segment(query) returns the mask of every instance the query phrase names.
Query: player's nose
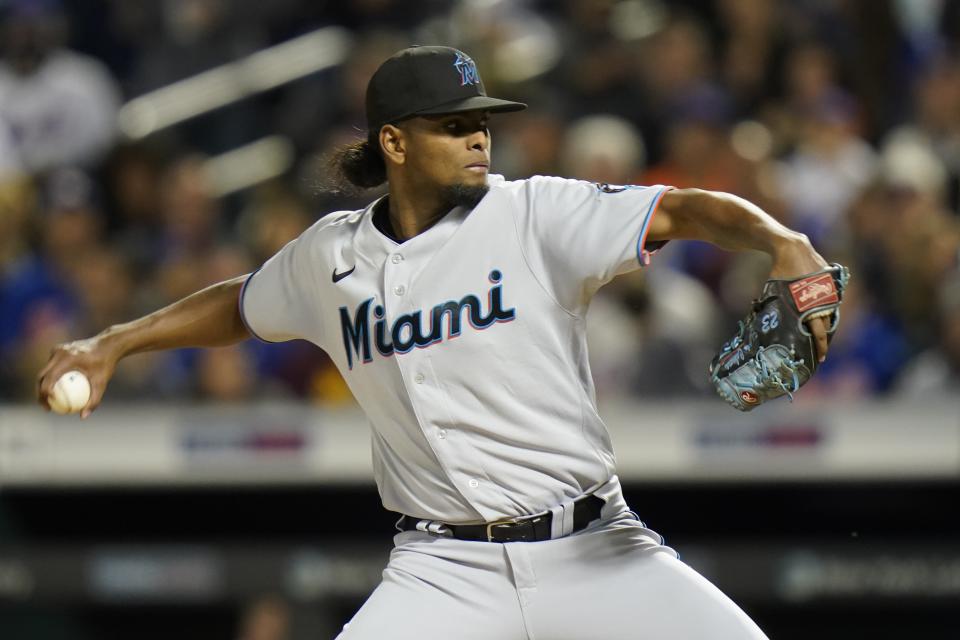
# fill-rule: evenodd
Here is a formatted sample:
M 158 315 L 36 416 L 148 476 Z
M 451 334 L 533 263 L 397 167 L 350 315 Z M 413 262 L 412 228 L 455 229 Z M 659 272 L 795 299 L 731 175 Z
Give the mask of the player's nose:
M 489 144 L 489 139 L 485 128 L 472 133 L 468 138 L 468 147 L 473 150 L 486 151 Z

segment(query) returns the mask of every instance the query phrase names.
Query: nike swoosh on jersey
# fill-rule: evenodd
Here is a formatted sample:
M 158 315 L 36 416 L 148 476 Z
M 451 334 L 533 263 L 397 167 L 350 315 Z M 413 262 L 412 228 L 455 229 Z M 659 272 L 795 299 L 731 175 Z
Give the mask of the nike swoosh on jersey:
M 343 272 L 339 274 L 337 272 L 335 267 L 332 274 L 332 282 L 336 283 L 354 272 L 357 266 L 354 267 L 347 271 Z

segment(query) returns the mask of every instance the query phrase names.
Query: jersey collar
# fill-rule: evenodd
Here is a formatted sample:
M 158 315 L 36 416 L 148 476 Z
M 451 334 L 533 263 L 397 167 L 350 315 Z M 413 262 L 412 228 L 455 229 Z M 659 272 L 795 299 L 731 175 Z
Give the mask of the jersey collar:
M 454 208 L 434 224 L 431 228 L 401 244 L 388 237 L 377 228 L 373 220 L 377 205 L 388 196 L 384 195 L 370 203 L 362 212 L 361 217 L 354 240 L 355 251 L 377 265 L 389 254 L 395 252 L 423 252 L 432 253 L 451 237 L 471 211 L 461 207 Z M 501 175 L 491 174 L 488 178 L 488 183 L 492 187 L 505 181 Z M 475 209 L 482 208 L 489 198 L 489 194 Z

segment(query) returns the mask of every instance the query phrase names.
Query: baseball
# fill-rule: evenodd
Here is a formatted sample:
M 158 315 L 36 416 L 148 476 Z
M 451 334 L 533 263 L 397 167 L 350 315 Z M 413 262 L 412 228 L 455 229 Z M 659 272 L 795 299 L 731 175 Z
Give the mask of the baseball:
M 89 381 L 82 372 L 74 370 L 66 373 L 57 380 L 48 399 L 50 409 L 59 414 L 77 413 L 82 410 L 89 400 L 91 389 Z

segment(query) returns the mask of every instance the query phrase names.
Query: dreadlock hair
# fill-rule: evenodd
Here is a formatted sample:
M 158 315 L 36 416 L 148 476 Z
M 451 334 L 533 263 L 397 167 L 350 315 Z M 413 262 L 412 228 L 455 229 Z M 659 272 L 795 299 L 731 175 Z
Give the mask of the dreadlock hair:
M 374 133 L 369 133 L 367 139 L 343 145 L 333 151 L 326 162 L 327 176 L 325 190 L 346 194 L 358 194 L 363 190 L 381 186 L 386 180 L 386 165 L 379 149 L 378 138 Z

